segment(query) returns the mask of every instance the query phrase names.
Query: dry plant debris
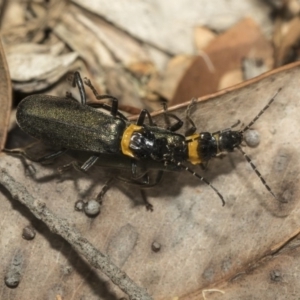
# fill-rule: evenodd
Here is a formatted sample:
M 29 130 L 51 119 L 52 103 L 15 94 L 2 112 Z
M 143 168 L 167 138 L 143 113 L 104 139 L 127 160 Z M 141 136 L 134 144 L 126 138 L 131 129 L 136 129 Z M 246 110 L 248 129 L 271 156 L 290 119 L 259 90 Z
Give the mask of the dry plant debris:
M 167 299 L 171 296 L 186 299 L 198 299 L 204 289 L 206 297 L 215 288 L 230 294 L 232 287 L 224 284 L 241 273 L 260 265 L 262 260 L 275 253 L 299 233 L 298 176 L 299 161 L 298 156 L 299 143 L 296 138 L 290 143 L 291 137 L 297 137 L 298 123 L 297 104 L 299 65 L 253 80 L 248 84 L 207 97 L 198 102 L 192 115 L 197 125 L 210 131 L 228 127 L 239 118 L 247 124 L 279 87 L 284 87 L 276 100 L 255 126 L 261 137 L 260 146 L 246 150 L 281 201 L 276 201 L 270 196 L 243 157 L 236 153 L 219 160 L 212 161 L 205 175 L 225 195 L 226 205 L 223 209 L 213 192 L 186 173 L 167 173 L 161 186 L 146 193 L 154 206 L 154 213 L 147 213 L 135 189 L 126 185 L 116 185 L 106 195 L 101 213 L 96 219 L 88 219 L 85 215 L 74 211 L 75 200 L 93 198 L 109 176 L 110 169 L 95 168 L 86 176 L 73 172 L 66 174 L 63 181 L 58 181 L 56 168 L 64 164 L 67 159 L 57 161 L 55 165 L 44 166 L 33 164 L 35 173 L 26 176 L 24 166 L 18 158 L 7 156 L 0 158 L 1 168 L 5 168 L 17 182 L 21 182 L 35 199 L 46 204 L 47 208 L 76 226 L 85 238 L 102 251 L 140 286 L 147 288 L 148 293 L 155 299 Z M 95 293 L 104 299 L 112 299 L 124 296 L 117 288 L 112 286 L 102 275 L 91 271 L 70 247 L 42 227 L 28 212 L 22 214 L 23 208 L 4 199 L 1 203 L 1 210 L 6 215 L 0 229 L 9 248 L 1 247 L 1 258 L 11 257 L 8 251 L 12 248 L 15 252 L 22 249 L 27 271 L 23 272 L 19 287 L 13 291 L 16 298 L 46 272 L 48 280 L 40 281 L 39 298 L 59 290 L 63 298 L 78 297 Z M 23 227 L 28 224 L 28 219 L 39 232 L 33 241 L 24 241 L 21 237 Z M 173 109 L 179 117 L 184 117 L 186 106 L 182 105 Z M 158 115 L 155 120 L 159 124 L 163 124 L 163 115 Z M 211 122 L 218 107 L 218 118 Z M 14 214 L 11 214 L 11 205 L 15 205 Z M 49 250 L 48 242 L 56 245 Z M 97 283 L 97 289 L 93 288 L 93 282 Z M 272 289 L 266 295 L 272 297 Z M 59 273 L 63 280 L 58 283 Z M 82 277 L 87 279 L 82 283 Z M 74 290 L 73 285 L 79 287 Z
M 119 269 L 119 274 L 130 277 L 146 299 L 242 299 L 246 296 L 273 299 L 280 294 L 280 287 L 284 285 L 287 299 L 297 299 L 300 289 L 297 283 L 298 270 L 293 268 L 290 259 L 298 260 L 299 206 L 298 172 L 299 168 L 298 112 L 299 66 L 290 66 L 242 83 L 273 68 L 299 59 L 299 2 L 295 0 L 275 1 L 209 1 L 161 1 L 134 3 L 98 1 L 39 1 L 1 1 L 1 37 L 4 49 L 0 54 L 1 77 L 0 146 L 4 145 L 10 116 L 11 102 L 10 72 L 14 90 L 23 95 L 40 92 L 55 95 L 64 95 L 70 88 L 67 79 L 69 73 L 78 70 L 92 81 L 101 94 L 109 93 L 120 99 L 122 109 L 130 114 L 137 114 L 141 108 L 160 109 L 162 100 L 177 106 L 169 109 L 185 121 L 186 108 L 191 97 L 203 96 L 195 106 L 192 116 L 200 131 L 213 131 L 228 128 L 239 119 L 245 124 L 255 116 L 273 94 L 282 86 L 282 91 L 276 100 L 255 126 L 260 136 L 260 144 L 247 152 L 281 201 L 276 201 L 270 197 L 250 167 L 238 153 L 211 162 L 204 174 L 225 196 L 226 205 L 223 209 L 212 191 L 185 173 L 167 173 L 161 186 L 148 191 L 147 195 L 155 207 L 152 214 L 146 212 L 135 189 L 127 185 L 118 184 L 107 193 L 100 215 L 94 219 L 74 211 L 75 201 L 93 198 L 113 171 L 109 168 L 95 168 L 85 176 L 74 171 L 59 177 L 56 168 L 71 160 L 65 156 L 51 165 L 43 166 L 3 154 L 0 158 L 1 180 L 7 189 L 1 188 L 0 207 L 2 214 L 0 246 L 2 286 L 0 298 L 32 299 L 32 295 L 38 299 L 118 299 L 129 296 L 133 299 L 143 299 L 120 285 L 116 287 L 101 273 L 91 268 L 96 262 L 82 259 L 86 255 L 77 248 L 91 247 L 98 253 L 104 253 Z M 13 199 L 28 196 L 24 190 L 14 193 L 7 184 L 7 178 L 24 186 L 36 204 L 46 203 L 41 211 L 53 212 L 56 217 L 53 228 L 63 219 L 69 220 L 68 230 L 59 233 L 60 237 L 48 230 L 40 218 Z M 29 226 L 35 230 L 35 239 L 22 239 L 23 229 Z M 157 124 L 165 126 L 163 114 L 158 113 L 155 118 Z M 73 227 L 78 228 L 83 238 L 73 240 Z M 293 276 L 289 276 L 289 269 L 294 270 Z M 227 89 L 210 96 L 222 88 Z M 94 96 L 87 90 L 89 99 Z M 6 68 L 4 51 L 8 62 Z M 267 283 L 273 288 L 266 289 Z
M 8 68 L 2 44 L 0 39 L 0 108 L 1 106 L 0 113 L 0 152 L 4 147 L 8 130 L 9 123 L 12 104 L 12 90 L 10 77 Z
M 98 250 L 83 237 L 79 233 L 76 229 L 71 227 L 67 221 L 58 217 L 47 208 L 46 204 L 34 198 L 27 192 L 26 188 L 16 181 L 9 175 L 5 169 L 2 169 L 0 175 L 0 182 L 10 193 L 14 199 L 19 201 L 27 207 L 35 217 L 45 223 L 52 232 L 61 236 L 73 246 L 77 252 L 83 256 L 90 264 L 92 266 L 100 270 L 121 289 L 133 300 L 147 300 L 152 299 L 146 292 L 144 289 L 140 288 L 123 272 L 110 261 L 109 257 L 105 255 Z M 21 262 L 15 263 L 14 261 L 13 265 L 18 266 L 22 264 Z M 22 255 L 19 255 L 18 261 L 23 261 Z M 11 273 L 16 271 L 11 269 L 7 272 Z M 8 274 L 7 276 L 7 282 L 8 280 Z
M 245 19 L 237 24 L 232 28 L 214 39 L 209 45 L 204 48 L 202 54 L 192 59 L 188 68 L 185 69 L 181 76 L 180 81 L 173 80 L 175 84 L 172 90 L 168 84 L 168 91 L 172 104 L 182 103 L 182 99 L 191 99 L 192 97 L 206 95 L 227 87 L 232 86 L 243 81 L 242 66 L 243 59 L 251 59 L 260 58 L 268 68 L 265 69 L 270 70 L 274 64 L 272 59 L 273 53 L 271 45 L 262 34 L 257 26 L 252 19 Z

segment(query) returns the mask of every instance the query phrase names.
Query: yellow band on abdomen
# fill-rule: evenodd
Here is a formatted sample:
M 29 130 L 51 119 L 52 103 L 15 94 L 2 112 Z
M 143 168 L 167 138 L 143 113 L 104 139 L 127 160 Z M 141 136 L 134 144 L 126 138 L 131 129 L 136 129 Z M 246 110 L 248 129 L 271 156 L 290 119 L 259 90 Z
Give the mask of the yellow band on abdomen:
M 188 140 L 188 161 L 195 165 L 201 163 L 201 160 L 198 154 L 198 150 L 199 140 L 200 135 L 198 134 L 194 134 L 186 138 L 187 142 Z
M 121 144 L 121 149 L 123 154 L 131 157 L 135 157 L 132 151 L 129 147 L 130 143 L 130 140 L 134 132 L 139 131 L 143 128 L 142 127 L 134 124 L 130 124 L 125 130 L 122 137 Z

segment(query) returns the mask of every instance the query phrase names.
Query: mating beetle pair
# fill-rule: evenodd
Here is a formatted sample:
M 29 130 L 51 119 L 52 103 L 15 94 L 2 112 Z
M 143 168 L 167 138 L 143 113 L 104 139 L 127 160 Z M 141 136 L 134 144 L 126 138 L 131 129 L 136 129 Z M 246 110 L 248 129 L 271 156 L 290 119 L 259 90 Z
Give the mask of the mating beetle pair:
M 43 95 L 34 95 L 27 97 L 19 104 L 17 112 L 17 121 L 20 127 L 28 134 L 40 140 L 54 145 L 60 148 L 60 150 L 42 158 L 47 159 L 56 157 L 70 150 L 83 151 L 91 155 L 79 168 L 85 172 L 100 159 L 101 155 L 124 156 L 131 159 L 132 183 L 136 184 L 143 188 L 151 185 L 147 177 L 147 172 L 140 177 L 136 170 L 139 163 L 148 160 L 159 163 L 161 167 L 157 178 L 161 178 L 162 173 L 165 169 L 172 170 L 184 169 L 203 181 L 215 191 L 222 201 L 223 205 L 225 204 L 224 198 L 215 187 L 203 177 L 183 164 L 188 161 L 193 164 L 205 164 L 213 157 L 225 152 L 232 152 L 236 148 L 240 150 L 270 193 L 275 196 L 261 175 L 241 147 L 244 132 L 250 128 L 264 112 L 274 100 L 278 92 L 273 97 L 254 119 L 245 127 L 241 130 L 235 131 L 231 129 L 238 124 L 236 124 L 228 129 L 211 133 L 207 132 L 195 133 L 196 128 L 190 117 L 186 118 L 191 123 L 191 127 L 184 136 L 175 132 L 182 127 L 183 123 L 179 118 L 165 111 L 166 115 L 176 120 L 176 123 L 166 129 L 156 126 L 147 110 L 142 110 L 136 123 L 129 122 L 124 115 L 118 111 L 118 99 L 108 95 L 99 95 L 89 80 L 85 80 L 85 84 L 90 87 L 98 100 L 107 98 L 111 98 L 111 106 L 103 103 L 87 104 L 84 85 L 79 72 L 74 72 L 74 83 L 78 88 L 80 95 L 80 103 L 70 96 L 65 98 Z M 94 108 L 101 108 L 111 113 L 107 114 Z M 147 208 L 152 209 L 151 204 L 147 202 Z M 149 124 L 144 124 L 147 116 Z

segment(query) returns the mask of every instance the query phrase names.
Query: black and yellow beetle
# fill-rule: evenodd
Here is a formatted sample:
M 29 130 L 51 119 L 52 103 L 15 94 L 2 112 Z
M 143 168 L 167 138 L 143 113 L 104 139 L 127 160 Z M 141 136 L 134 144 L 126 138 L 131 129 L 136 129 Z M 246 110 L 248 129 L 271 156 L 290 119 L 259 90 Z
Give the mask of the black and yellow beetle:
M 186 162 L 193 164 L 205 164 L 212 158 L 222 153 L 231 152 L 236 148 L 240 150 L 270 193 L 275 196 L 263 178 L 249 158 L 242 149 L 243 133 L 251 127 L 270 105 L 274 100 L 279 90 L 254 119 L 245 127 L 241 130 L 232 130 L 235 125 L 227 129 L 212 133 L 206 132 L 195 133 L 196 128 L 192 120 L 188 117 L 191 127 L 184 136 L 175 132 L 184 124 L 176 115 L 169 114 L 172 118 L 176 119 L 176 123 L 168 128 L 163 128 L 156 126 L 147 110 L 142 110 L 136 123 L 132 123 L 122 114 L 118 110 L 118 100 L 110 95 L 99 95 L 88 80 L 84 81 L 93 91 L 97 99 L 111 98 L 111 106 L 102 103 L 94 104 L 87 104 L 85 91 L 83 82 L 79 72 L 74 72 L 74 81 L 80 92 L 80 102 L 70 97 L 59 97 L 44 95 L 34 95 L 26 97 L 19 105 L 17 111 L 17 121 L 22 130 L 34 137 L 42 141 L 60 148 L 60 150 L 42 159 L 47 159 L 56 157 L 67 151 L 82 151 L 89 154 L 89 158 L 80 166 L 81 170 L 86 171 L 100 159 L 102 155 L 121 155 L 131 159 L 132 181 L 136 183 L 136 166 L 139 161 L 148 160 L 159 162 L 159 168 L 162 172 L 166 170 L 186 170 L 210 186 L 225 204 L 224 198 L 214 186 L 203 177 L 184 164 Z M 104 109 L 110 113 L 97 110 L 99 107 Z M 147 186 L 146 180 L 141 186 Z M 147 116 L 148 122 L 144 124 Z

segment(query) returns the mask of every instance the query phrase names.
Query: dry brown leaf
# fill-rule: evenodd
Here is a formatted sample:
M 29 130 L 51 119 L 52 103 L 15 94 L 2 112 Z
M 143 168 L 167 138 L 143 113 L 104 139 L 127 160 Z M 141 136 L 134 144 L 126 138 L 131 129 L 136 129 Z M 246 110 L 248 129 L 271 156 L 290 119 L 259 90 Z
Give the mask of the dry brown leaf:
M 213 32 L 207 28 L 203 27 L 196 27 L 194 30 L 194 37 L 197 50 L 201 50 L 207 46 L 208 46 L 211 41 L 215 39 L 217 35 Z
M 276 47 L 275 56 L 275 66 L 280 66 L 286 63 L 290 62 L 294 55 L 294 48 L 299 44 L 300 36 L 300 19 L 298 16 L 287 22 L 280 20 L 278 20 L 274 31 L 274 43 Z
M 148 88 L 151 92 L 155 92 L 161 95 L 167 99 L 172 99 L 172 98 L 182 77 L 190 67 L 195 57 L 184 55 L 178 55 L 169 61 L 165 71 L 161 76 L 157 75 L 152 77 L 148 84 Z M 156 110 L 160 108 L 160 104 L 156 102 Z
M 180 103 L 185 99 L 191 99 L 192 97 L 205 95 L 215 92 L 221 88 L 226 88 L 219 83 L 226 74 L 238 69 L 242 70 L 242 60 L 246 58 L 252 58 L 261 59 L 267 67 L 268 71 L 273 65 L 273 51 L 271 45 L 265 38 L 255 22 L 251 19 L 247 18 L 240 22 L 224 33 L 220 35 L 215 39 L 203 50 L 203 54 L 196 57 L 189 68 L 182 75 L 181 79 L 177 83 L 175 92 L 173 89 L 173 96 L 171 102 L 172 105 Z M 240 76 L 234 80 L 235 84 L 239 78 L 242 82 L 242 77 Z M 232 81 L 227 81 L 229 85 L 226 87 L 231 86 Z
M 163 183 L 147 192 L 148 199 L 154 206 L 154 213 L 146 212 L 137 189 L 119 184 L 106 193 L 101 213 L 96 219 L 89 219 L 84 215 L 74 211 L 74 203 L 78 198 L 89 199 L 94 197 L 109 176 L 110 169 L 93 168 L 87 177 L 72 171 L 64 176 L 65 180 L 60 182 L 56 175 L 56 167 L 68 160 L 57 161 L 55 165 L 43 166 L 33 163 L 35 174 L 32 168 L 26 168 L 17 157 L 1 156 L 0 167 L 5 168 L 18 181 L 26 185 L 28 191 L 59 216 L 74 224 L 87 239 L 105 253 L 139 285 L 145 287 L 154 299 L 201 299 L 203 292 L 207 297 L 215 294 L 206 292 L 216 290 L 230 294 L 231 286 L 224 283 L 255 266 L 268 255 L 275 253 L 300 231 L 299 179 L 300 155 L 300 143 L 297 139 L 299 124 L 298 104 L 300 65 L 286 67 L 241 85 L 199 100 L 191 113 L 199 131 L 215 131 L 229 127 L 239 119 L 246 124 L 252 120 L 279 88 L 283 88 L 274 102 L 253 127 L 259 132 L 261 141 L 257 148 L 245 149 L 280 200 L 275 200 L 268 192 L 240 153 L 233 153 L 220 160 L 211 161 L 204 175 L 225 196 L 226 206 L 222 207 L 218 197 L 213 190 L 186 172 L 165 174 Z M 18 288 L 11 290 L 4 286 L 1 290 L 0 298 L 31 299 L 33 294 L 37 300 L 59 294 L 65 299 L 118 299 L 124 295 L 101 274 L 93 270 L 62 240 L 51 233 L 25 209 L 9 197 L 6 191 L 0 204 L 2 214 L 0 259 L 2 279 L 13 257 L 22 254 L 22 277 Z M 266 283 L 271 277 L 267 276 L 253 283 L 260 292 L 261 299 L 276 299 L 277 293 L 276 289 L 265 289 Z M 30 223 L 37 231 L 36 238 L 30 242 L 21 239 L 22 229 Z M 245 288 L 251 296 L 253 285 L 249 285 L 238 290 L 232 288 L 235 299 L 244 299 Z M 169 110 L 184 119 L 187 102 Z M 300 285 L 293 280 L 293 292 L 299 295 Z M 162 124 L 164 118 L 160 115 L 154 118 L 157 123 Z M 285 276 L 285 283 L 290 279 Z
M 8 128 L 11 110 L 12 104 L 12 90 L 9 71 L 6 59 L 1 40 L 0 37 L 0 109 L 0 151 L 2 150 L 5 144 Z
M 203 290 L 201 294 L 190 296 L 185 299 L 202 299 L 217 300 L 246 299 L 284 299 L 297 300 L 299 293 L 299 274 L 298 263 L 300 258 L 299 235 L 292 240 L 293 241 L 287 243 L 282 250 L 274 253 L 263 258 L 255 265 L 250 266 L 246 271 L 239 274 L 231 281 L 220 286 L 216 289 L 211 289 Z

